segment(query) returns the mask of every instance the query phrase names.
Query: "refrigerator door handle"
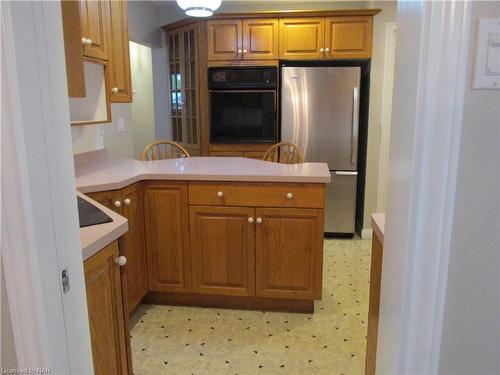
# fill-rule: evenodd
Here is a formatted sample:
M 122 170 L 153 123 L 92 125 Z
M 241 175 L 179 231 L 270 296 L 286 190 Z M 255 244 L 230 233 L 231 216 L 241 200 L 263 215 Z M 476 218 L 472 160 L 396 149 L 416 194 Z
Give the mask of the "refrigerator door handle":
M 335 174 L 341 176 L 357 176 L 358 174 L 358 172 L 356 171 L 335 171 Z
M 351 147 L 351 164 L 355 164 L 357 159 L 358 149 L 359 124 L 359 91 L 358 87 L 353 87 L 353 103 L 352 124 Z

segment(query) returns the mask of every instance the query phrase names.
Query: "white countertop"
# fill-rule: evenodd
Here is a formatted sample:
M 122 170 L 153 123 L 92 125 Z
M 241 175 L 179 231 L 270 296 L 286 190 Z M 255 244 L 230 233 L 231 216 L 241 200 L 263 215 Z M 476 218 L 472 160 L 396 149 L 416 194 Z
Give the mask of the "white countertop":
M 143 162 L 131 159 L 110 159 L 105 156 L 95 160 L 75 161 L 76 182 L 77 188 L 81 193 L 120 189 L 135 182 L 143 180 L 186 180 L 209 181 L 232 181 L 253 182 L 330 183 L 330 172 L 326 163 L 283 164 L 238 157 L 196 157 Z
M 81 242 L 83 259 L 84 261 L 89 258 L 124 234 L 128 231 L 128 222 L 125 218 L 81 193 L 77 192 L 77 195 L 91 203 L 100 209 L 110 217 L 114 221 L 107 223 L 99 224 L 80 228 L 80 238 Z
M 371 220 L 373 232 L 373 235 L 377 236 L 377 237 L 382 245 L 384 240 L 385 220 L 385 213 L 375 213 L 371 215 Z

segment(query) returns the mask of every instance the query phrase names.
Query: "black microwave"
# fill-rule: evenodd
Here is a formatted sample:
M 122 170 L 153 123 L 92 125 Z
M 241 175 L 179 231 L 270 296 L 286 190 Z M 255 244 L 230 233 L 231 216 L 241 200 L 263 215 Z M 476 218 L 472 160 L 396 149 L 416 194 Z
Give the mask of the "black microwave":
M 210 134 L 211 143 L 243 143 L 266 142 L 276 142 L 277 138 L 277 68 L 272 67 L 250 68 L 209 68 Z

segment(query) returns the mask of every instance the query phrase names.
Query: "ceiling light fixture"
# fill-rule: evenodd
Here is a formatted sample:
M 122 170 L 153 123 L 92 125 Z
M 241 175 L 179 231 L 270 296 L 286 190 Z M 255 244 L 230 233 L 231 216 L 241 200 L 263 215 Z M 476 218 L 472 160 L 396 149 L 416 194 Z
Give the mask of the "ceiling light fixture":
M 186 15 L 196 17 L 208 17 L 212 15 L 214 11 L 220 7 L 222 0 L 177 0 L 177 3 L 180 8 L 184 10 Z

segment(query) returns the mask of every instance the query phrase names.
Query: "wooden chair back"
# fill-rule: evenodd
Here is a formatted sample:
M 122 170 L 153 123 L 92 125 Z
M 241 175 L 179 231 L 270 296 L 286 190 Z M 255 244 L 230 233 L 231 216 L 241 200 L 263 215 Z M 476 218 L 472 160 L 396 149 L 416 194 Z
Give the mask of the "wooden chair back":
M 286 142 L 281 142 L 274 145 L 267 150 L 263 158 L 264 161 L 268 161 L 280 163 L 285 164 L 292 164 L 303 163 L 304 161 L 303 155 L 301 151 L 298 146 L 292 143 Z
M 189 153 L 184 147 L 177 143 L 172 141 L 164 140 L 159 140 L 147 145 L 142 154 L 141 161 L 147 161 L 169 159 L 188 157 L 190 157 Z

